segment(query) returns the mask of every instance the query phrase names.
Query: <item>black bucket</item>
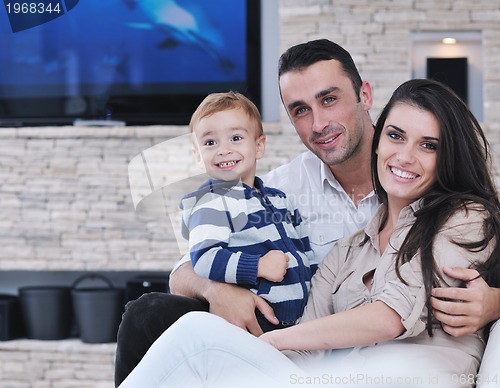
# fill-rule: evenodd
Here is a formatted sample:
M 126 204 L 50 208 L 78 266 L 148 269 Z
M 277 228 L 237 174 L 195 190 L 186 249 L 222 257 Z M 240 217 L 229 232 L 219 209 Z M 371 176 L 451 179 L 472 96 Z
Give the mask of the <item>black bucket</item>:
M 80 277 L 74 282 L 72 292 L 74 312 L 81 340 L 87 343 L 103 343 L 116 342 L 117 334 L 118 329 L 124 309 L 124 293 L 123 289 L 115 288 L 110 280 L 105 276 L 98 274 L 87 274 Z M 96 278 L 106 282 L 107 287 L 77 288 L 82 281 Z
M 12 295 L 0 294 L 0 341 L 4 341 L 14 339 L 25 335 L 24 330 L 24 325 L 22 319 L 19 297 Z
M 72 311 L 71 288 L 67 287 L 39 286 L 20 287 L 19 291 L 22 313 L 26 328 L 27 336 L 29 339 L 50 340 L 57 340 L 69 338 L 73 321 Z

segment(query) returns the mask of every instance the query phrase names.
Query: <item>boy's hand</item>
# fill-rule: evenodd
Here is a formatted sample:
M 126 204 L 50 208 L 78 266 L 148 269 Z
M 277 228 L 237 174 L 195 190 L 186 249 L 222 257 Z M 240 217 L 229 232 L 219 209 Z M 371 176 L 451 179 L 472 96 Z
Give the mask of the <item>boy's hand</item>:
M 284 278 L 285 275 L 288 268 L 289 257 L 283 252 L 279 250 L 271 250 L 266 254 L 259 259 L 258 266 L 258 270 L 257 277 L 261 277 L 273 282 L 281 282 Z

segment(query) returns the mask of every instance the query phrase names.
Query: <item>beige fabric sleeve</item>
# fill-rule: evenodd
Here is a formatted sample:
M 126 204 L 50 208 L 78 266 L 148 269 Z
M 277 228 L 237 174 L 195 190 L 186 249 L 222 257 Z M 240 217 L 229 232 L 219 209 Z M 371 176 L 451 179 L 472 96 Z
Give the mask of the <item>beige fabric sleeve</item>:
M 420 255 L 418 253 L 413 259 L 402 265 L 400 271 L 403 278 L 409 284 L 404 284 L 397 276 L 394 269 L 387 274 L 387 282 L 381 294 L 377 299 L 382 301 L 396 311 L 402 318 L 402 322 L 406 330 L 398 339 L 416 336 L 425 330 L 427 319 L 427 309 L 425 303 L 425 291 L 422 279 Z M 481 252 L 473 252 L 461 247 L 453 242 L 474 242 L 483 239 L 483 223 L 486 214 L 477 206 L 469 206 L 467 211 L 463 210 L 456 213 L 448 220 L 436 237 L 433 247 L 434 260 L 440 272 L 443 266 L 468 268 L 472 266 L 474 262 L 482 262 L 488 258 L 490 251 L 489 247 Z M 460 286 L 459 281 L 446 276 L 441 271 L 440 276 L 448 283 L 440 285 L 444 287 L 448 286 L 455 287 Z

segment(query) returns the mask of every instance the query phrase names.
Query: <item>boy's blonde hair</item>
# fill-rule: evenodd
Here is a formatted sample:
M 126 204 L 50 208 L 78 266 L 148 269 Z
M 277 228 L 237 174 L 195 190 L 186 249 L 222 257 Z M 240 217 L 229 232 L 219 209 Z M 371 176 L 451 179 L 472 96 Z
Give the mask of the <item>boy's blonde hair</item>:
M 261 117 L 258 109 L 253 102 L 239 92 L 229 91 L 231 92 L 215 93 L 209 94 L 201 103 L 192 115 L 189 125 L 190 132 L 193 133 L 195 127 L 199 122 L 202 119 L 215 113 L 228 110 L 240 108 L 254 121 L 257 127 L 257 138 L 264 135 Z

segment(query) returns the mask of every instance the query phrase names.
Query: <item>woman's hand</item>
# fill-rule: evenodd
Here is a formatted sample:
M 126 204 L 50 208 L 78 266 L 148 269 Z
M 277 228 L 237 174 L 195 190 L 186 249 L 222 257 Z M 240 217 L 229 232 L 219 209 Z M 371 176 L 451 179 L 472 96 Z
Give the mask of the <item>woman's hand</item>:
M 258 338 L 269 344 L 278 350 L 281 350 L 278 345 L 277 341 L 277 337 L 281 334 L 280 333 L 281 330 L 273 330 L 275 331 L 270 331 L 263 334 Z

